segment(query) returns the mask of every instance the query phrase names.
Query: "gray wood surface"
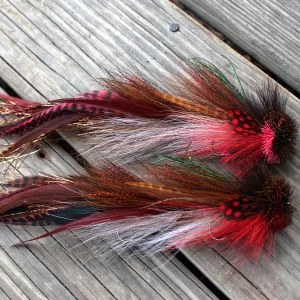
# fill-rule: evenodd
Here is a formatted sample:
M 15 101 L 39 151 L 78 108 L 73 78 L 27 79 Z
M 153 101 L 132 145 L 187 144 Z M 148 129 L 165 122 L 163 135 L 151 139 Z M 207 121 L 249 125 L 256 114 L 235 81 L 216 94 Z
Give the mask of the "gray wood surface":
M 226 1 L 222 0 L 180 0 L 180 2 L 198 15 L 209 24 L 221 32 L 248 54 L 280 78 L 300 93 L 300 56 L 299 52 L 300 40 L 300 2 L 297 0 L 250 0 L 238 1 L 230 0 Z
M 250 90 L 268 78 L 265 74 L 243 58 L 178 8 L 166 0 L 146 1 L 126 0 L 99 1 L 87 0 L 44 0 L 44 7 L 36 0 L 12 0 L 1 3 L 0 22 L 0 76 L 23 97 L 36 101 L 69 96 L 98 88 L 95 78 L 104 75 L 103 68 L 112 69 L 116 66 L 136 70 L 154 81 L 165 81 L 175 73 L 183 73 L 184 61 L 191 57 L 199 56 L 212 61 L 220 67 L 229 70 L 228 62 L 221 56 L 224 55 L 232 61 L 245 87 Z M 231 299 L 297 299 L 300 291 L 299 278 L 299 212 L 297 211 L 292 225 L 280 240 L 277 249 L 277 255 L 273 262 L 264 260 L 256 265 L 237 270 L 227 257 L 220 256 L 214 249 L 193 249 L 185 250 L 186 255 Z M 299 188 L 296 181 L 300 176 L 299 149 L 294 159 L 288 164 L 277 170 L 294 184 L 295 190 L 295 204 L 299 206 Z M 136 290 L 138 284 L 134 275 L 127 280 L 127 274 L 115 269 L 116 273 L 126 282 L 118 290 L 125 289 L 129 294 L 143 298 L 150 295 L 152 279 L 145 276 L 147 288 L 142 288 L 140 295 Z M 61 260 L 51 271 L 56 277 L 65 268 L 64 259 L 73 259 L 73 254 L 68 255 L 58 251 L 44 257 L 40 255 L 39 248 L 29 248 L 28 252 L 37 257 L 45 259 L 48 268 L 54 263 L 57 255 Z M 289 103 L 289 112 L 298 119 L 300 115 L 299 101 L 291 95 Z M 18 238 L 25 239 L 42 229 L 29 228 L 16 231 Z M 110 281 L 103 282 L 100 274 L 103 269 L 94 267 L 93 272 L 98 271 L 95 278 L 101 278 L 104 292 L 108 290 L 114 295 L 115 291 L 108 288 Z M 42 249 L 53 249 L 49 245 L 60 238 L 55 237 L 39 241 Z M 178 23 L 181 30 L 175 33 L 169 31 L 170 23 Z M 79 140 L 70 140 L 80 152 L 85 148 Z M 160 290 L 168 287 L 161 284 L 157 295 L 170 299 Z M 183 293 L 190 293 L 194 289 L 181 287 Z M 86 268 L 86 264 L 78 259 L 81 268 Z M 202 295 L 195 293 L 194 297 L 204 299 Z M 1 269 L 4 274 L 8 272 L 6 266 Z M 130 266 L 133 272 L 141 268 Z M 15 293 L 25 293 L 20 287 Z M 169 279 L 174 283 L 176 275 Z M 76 280 L 70 275 L 69 280 Z M 93 161 L 89 154 L 88 160 Z M 132 290 L 127 291 L 128 285 Z M 25 266 L 25 270 L 31 269 Z M 5 293 L 4 287 L 0 286 Z

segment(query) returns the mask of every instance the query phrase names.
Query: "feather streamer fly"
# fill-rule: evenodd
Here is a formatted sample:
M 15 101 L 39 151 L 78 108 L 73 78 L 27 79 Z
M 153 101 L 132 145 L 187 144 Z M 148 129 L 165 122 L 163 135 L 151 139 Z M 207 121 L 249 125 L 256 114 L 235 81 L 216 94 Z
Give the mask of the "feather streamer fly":
M 55 100 L 46 105 L 1 95 L 2 105 L 0 109 L 2 114 L 16 117 L 0 124 L 0 136 L 10 136 L 16 134 L 23 134 L 14 143 L 2 151 L 1 156 L 8 156 L 16 151 L 29 146 L 47 133 L 59 128 L 72 125 L 80 128 L 87 133 L 82 135 L 90 149 L 96 149 L 110 161 L 118 164 L 146 160 L 158 154 L 184 155 L 187 148 L 190 156 L 203 159 L 220 156 L 223 163 L 232 168 L 237 176 L 241 176 L 260 162 L 267 164 L 278 164 L 289 158 L 293 153 L 298 130 L 295 121 L 285 112 L 286 96 L 280 93 L 277 87 L 269 83 L 264 86 L 258 91 L 256 96 L 246 95 L 236 75 L 239 89 L 234 86 L 220 70 L 213 65 L 200 59 L 193 59 L 194 65 L 189 71 L 189 78 L 180 78 L 176 80 L 177 87 L 173 87 L 174 94 L 167 93 L 155 87 L 141 78 L 125 73 L 102 80 L 108 89 L 82 94 L 73 98 Z
M 188 160 L 173 156 L 167 156 L 168 161 L 162 165 L 150 165 L 150 180 L 143 181 L 119 167 L 111 165 L 102 170 L 90 169 L 90 176 L 70 176 L 65 178 L 53 177 L 27 177 L 8 182 L 4 185 L 17 188 L 16 190 L 0 196 L 0 206 L 1 221 L 10 224 L 44 225 L 59 224 L 58 228 L 37 238 L 41 238 L 70 229 L 84 229 L 85 233 L 83 238 L 87 240 L 93 239 L 97 245 L 101 242 L 101 247 L 120 254 L 128 248 L 135 246 L 149 254 L 174 248 L 198 245 L 204 247 L 218 245 L 224 250 L 257 261 L 261 256 L 264 247 L 270 254 L 275 248 L 275 235 L 292 223 L 293 208 L 290 203 L 291 189 L 283 179 L 271 176 L 255 169 L 242 179 L 212 170 L 198 161 Z M 107 242 L 103 246 L 103 239 Z

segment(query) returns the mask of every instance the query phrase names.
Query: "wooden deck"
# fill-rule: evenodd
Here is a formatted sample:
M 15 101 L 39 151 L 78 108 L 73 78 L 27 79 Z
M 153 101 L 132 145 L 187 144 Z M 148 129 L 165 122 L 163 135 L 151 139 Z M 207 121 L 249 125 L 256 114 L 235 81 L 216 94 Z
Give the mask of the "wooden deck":
M 48 99 L 67 97 L 98 88 L 95 78 L 105 75 L 103 69 L 126 68 L 137 70 L 152 80 L 160 82 L 183 70 L 184 63 L 189 58 L 199 56 L 214 62 L 219 67 L 229 71 L 228 62 L 223 55 L 233 63 L 245 87 L 250 90 L 269 77 L 178 7 L 167 0 L 75 0 L 44 0 L 42 5 L 38 0 L 1 0 L 0 5 L 0 77 L 3 83 L 20 96 L 35 101 L 44 102 Z M 0 299 L 202 299 L 219 299 L 203 283 L 193 268 L 198 268 L 220 291 L 230 299 L 300 299 L 300 216 L 297 210 L 293 223 L 278 241 L 276 262 L 271 264 L 264 261 L 255 266 L 236 270 L 227 257 L 222 256 L 214 249 L 190 249 L 181 251 L 191 262 L 185 265 L 176 258 L 169 262 L 165 253 L 149 259 L 127 255 L 111 263 L 89 254 L 92 244 L 81 245 L 78 237 L 71 233 L 65 233 L 36 242 L 24 247 L 9 247 L 15 243 L 43 233 L 47 228 L 0 226 Z M 297 1 L 243 1 L 238 6 L 232 1 L 182 0 L 182 3 L 201 16 L 238 44 L 240 48 L 260 62 L 266 70 L 272 72 L 290 86 L 299 92 L 299 31 L 298 26 L 300 6 Z M 58 144 L 44 142 L 41 146 L 45 154 L 43 159 L 38 154 L 29 156 L 22 164 L 14 166 L 19 175 L 44 172 L 57 174 L 84 173 L 84 168 Z M 292 161 L 276 170 L 294 186 L 294 203 L 297 208 L 300 203 L 300 192 L 298 182 L 300 178 L 300 144 Z M 287 111 L 298 120 L 300 116 L 300 103 L 291 93 Z M 64 137 L 80 153 L 85 149 L 80 141 Z M 170 32 L 169 27 L 174 22 L 181 28 L 176 32 Z M 86 160 L 93 164 L 93 158 L 90 154 Z
M 181 0 L 180 2 L 221 32 L 249 55 L 250 55 L 264 66 L 265 70 L 273 73 L 298 92 L 300 92 L 300 71 L 299 52 L 300 30 L 299 26 L 300 18 L 300 2 L 296 0 L 275 0 L 271 1 L 265 0 L 242 1 L 203 0 L 199 1 L 195 0 Z

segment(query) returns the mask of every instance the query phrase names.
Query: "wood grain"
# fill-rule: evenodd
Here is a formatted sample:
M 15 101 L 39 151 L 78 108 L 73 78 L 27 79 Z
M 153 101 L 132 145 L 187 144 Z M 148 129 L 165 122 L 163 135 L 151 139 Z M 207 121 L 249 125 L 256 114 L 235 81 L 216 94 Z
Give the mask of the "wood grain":
M 187 58 L 199 56 L 208 59 L 229 73 L 229 65 L 223 54 L 232 61 L 245 87 L 249 90 L 255 89 L 256 84 L 267 79 L 266 75 L 235 52 L 178 8 L 166 0 L 144 1 L 126 0 L 98 1 L 88 0 L 70 1 L 66 0 L 44 1 L 43 8 L 37 1 L 13 0 L 2 3 L 0 15 L 0 50 L 1 56 L 0 65 L 2 78 L 23 97 L 36 101 L 68 96 L 98 88 L 96 78 L 105 75 L 104 69 L 125 68 L 138 71 L 147 77 L 162 84 L 175 73 L 183 72 Z M 250 268 L 243 268 L 238 272 L 227 257 L 220 256 L 215 249 L 190 249 L 185 251 L 186 255 L 231 299 L 296 299 L 300 291 L 299 278 L 299 214 L 297 210 L 294 223 L 288 230 L 290 238 L 284 235 L 277 248 L 276 273 L 265 260 Z M 141 282 L 142 289 L 139 295 L 136 289 L 136 270 L 140 269 L 132 261 L 131 271 L 125 273 L 115 270 L 127 287 L 133 285 L 134 294 L 145 299 L 150 292 L 152 281 L 146 276 L 147 284 Z M 300 163 L 298 150 L 294 159 L 288 164 L 277 171 L 292 182 L 295 188 L 295 204 L 299 207 L 299 189 L 298 184 Z M 300 107 L 297 99 L 290 94 L 289 113 L 299 119 Z M 18 231 L 18 237 L 22 239 L 31 236 L 31 230 L 43 230 L 27 228 L 27 232 L 23 230 Z M 38 242 L 46 249 L 58 238 L 54 237 Z M 181 29 L 175 33 L 168 30 L 171 23 L 178 23 Z M 78 140 L 72 140 L 73 145 L 80 151 L 84 151 L 84 145 Z M 151 291 L 157 295 L 168 295 L 161 284 L 158 292 Z M 58 252 L 47 262 L 50 266 L 55 256 L 61 257 Z M 86 158 L 92 163 L 94 161 L 90 154 Z M 41 257 L 35 246 L 32 251 Z M 185 293 L 188 299 L 187 292 L 183 286 L 180 290 Z M 195 292 L 194 297 L 205 299 Z M 98 272 L 95 278 L 102 278 Z M 111 282 L 103 282 L 104 287 Z M 54 274 L 60 270 L 53 269 Z M 114 289 L 111 294 L 117 293 Z
M 300 8 L 299 1 L 276 0 L 272 1 L 264 0 L 227 1 L 217 0 L 180 0 L 180 2 L 194 12 L 209 24 L 222 33 L 248 54 L 263 65 L 268 70 L 272 72 L 297 91 L 300 92 L 300 74 L 299 51 L 300 29 L 299 30 L 300 14 Z

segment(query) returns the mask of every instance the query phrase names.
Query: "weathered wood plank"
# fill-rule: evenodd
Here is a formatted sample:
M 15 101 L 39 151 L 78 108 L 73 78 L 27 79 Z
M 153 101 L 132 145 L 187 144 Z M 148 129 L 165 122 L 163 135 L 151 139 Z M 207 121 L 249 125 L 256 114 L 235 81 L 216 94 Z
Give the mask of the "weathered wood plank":
M 6 294 L 5 294 L 3 290 L 0 289 L 0 299 L 5 299 L 3 300 L 9 299 Z M 3 274 L 2 272 L 1 274 Z
M 57 278 L 55 278 L 46 268 L 41 268 L 40 262 L 32 255 L 30 261 L 22 252 L 17 250 L 10 253 L 9 249 L 4 249 L 1 253 L 1 266 L 15 282 L 15 283 L 29 299 L 40 298 L 58 298 L 59 295 L 63 295 L 67 299 L 72 299 L 71 295 L 65 288 Z M 1 242 L 6 244 L 12 244 L 8 237 L 12 234 L 9 230 L 6 231 L 4 226 L 1 226 Z
M 27 1 L 15 0 L 4 4 L 1 11 L 0 36 L 0 51 L 2 59 L 0 63 L 6 70 L 0 75 L 23 97 L 38 101 L 71 95 L 97 88 L 94 78 L 104 75 L 102 67 L 108 68 L 114 66 L 136 68 L 146 76 L 158 81 L 177 72 L 182 72 L 183 61 L 190 57 L 200 56 L 215 62 L 220 67 L 224 66 L 228 70 L 228 63 L 221 55 L 226 55 L 235 65 L 238 73 L 249 90 L 258 82 L 263 81 L 266 77 L 263 73 L 237 54 L 180 10 L 167 1 L 148 1 L 138 2 L 133 0 L 93 1 L 84 0 L 74 1 L 59 0 L 55 1 L 46 1 L 43 8 L 35 1 Z M 262 263 L 249 270 L 237 272 L 227 259 L 218 255 L 213 249 L 203 250 L 187 250 L 186 252 L 197 264 L 200 269 L 206 274 L 232 299 L 293 299 L 299 294 L 299 254 L 298 250 L 299 215 L 297 211 L 294 225 L 288 230 L 291 236 L 290 243 L 282 243 L 278 250 L 276 275 Z M 299 177 L 299 149 L 293 161 L 279 171 L 292 181 Z M 297 100 L 291 96 L 288 112 L 299 118 L 300 110 Z M 169 32 L 170 23 L 179 23 L 180 31 L 176 33 Z M 299 194 L 299 189 L 295 183 L 295 199 Z M 76 145 L 79 150 L 80 141 Z
M 4 298 L 2 299 L 29 299 L 19 288 L 12 280 L 4 271 L 1 267 L 0 269 L 1 279 L 1 284 L 0 282 L 1 288 L 2 289 L 3 289 Z M 45 299 L 47 298 L 43 297 L 42 295 L 40 299 Z
M 274 1 L 262 0 L 230 1 L 214 0 L 180 0 L 180 2 L 198 15 L 209 24 L 214 27 L 226 36 L 242 49 L 292 87 L 300 93 L 300 62 L 299 48 L 300 32 L 299 28 L 300 16 L 300 8 L 299 1 L 276 0 Z

